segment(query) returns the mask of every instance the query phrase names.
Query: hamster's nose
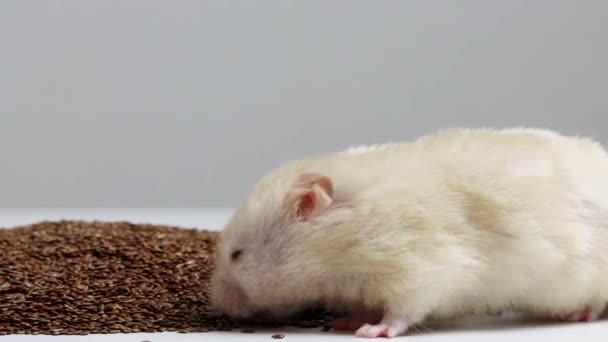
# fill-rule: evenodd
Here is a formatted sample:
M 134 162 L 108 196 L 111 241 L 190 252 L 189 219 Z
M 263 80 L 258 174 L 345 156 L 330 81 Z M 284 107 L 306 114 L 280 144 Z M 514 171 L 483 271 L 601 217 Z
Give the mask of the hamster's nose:
M 224 279 L 223 279 L 215 284 L 212 289 L 211 304 L 214 310 L 223 312 L 229 315 L 242 317 L 247 315 L 248 297 L 239 285 L 231 281 Z

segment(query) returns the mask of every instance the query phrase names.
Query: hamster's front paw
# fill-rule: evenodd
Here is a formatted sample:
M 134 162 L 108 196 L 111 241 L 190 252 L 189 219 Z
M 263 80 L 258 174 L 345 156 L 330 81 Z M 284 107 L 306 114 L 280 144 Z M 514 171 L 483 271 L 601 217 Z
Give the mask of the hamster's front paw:
M 588 322 L 595 321 L 604 312 L 605 306 L 604 304 L 599 305 L 590 305 L 583 309 L 569 314 L 563 315 L 559 318 L 563 321 L 574 322 Z
M 379 324 L 365 324 L 358 329 L 355 334 L 357 337 L 370 338 L 386 337 L 391 338 L 404 334 L 408 328 L 408 321 L 404 315 L 388 312 L 384 316 Z

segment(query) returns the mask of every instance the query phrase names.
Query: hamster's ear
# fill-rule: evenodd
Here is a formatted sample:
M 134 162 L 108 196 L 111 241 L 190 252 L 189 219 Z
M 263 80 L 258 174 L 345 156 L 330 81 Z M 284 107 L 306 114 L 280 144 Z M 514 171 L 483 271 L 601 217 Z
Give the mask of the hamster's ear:
M 298 217 L 305 220 L 319 213 L 333 202 L 334 193 L 333 184 L 330 178 L 316 173 L 306 173 L 299 176 L 297 183 L 288 195 L 286 199 L 286 206 L 291 209 L 295 209 L 295 212 Z

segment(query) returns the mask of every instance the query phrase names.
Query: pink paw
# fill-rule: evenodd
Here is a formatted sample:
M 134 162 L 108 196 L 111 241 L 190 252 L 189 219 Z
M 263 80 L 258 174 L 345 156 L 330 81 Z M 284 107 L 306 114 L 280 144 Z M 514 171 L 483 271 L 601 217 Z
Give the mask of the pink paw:
M 357 337 L 368 338 L 388 337 L 388 326 L 384 324 L 379 324 L 375 325 L 365 324 L 357 330 L 355 334 Z
M 561 316 L 560 318 L 562 321 L 575 322 L 589 322 L 594 321 L 603 313 L 604 309 L 604 305 L 595 305 L 593 306 L 589 306 L 582 310 L 569 314 Z
M 358 329 L 355 334 L 357 337 L 368 338 L 374 338 L 383 337 L 392 338 L 405 333 L 408 328 L 408 323 L 404 316 L 388 312 L 390 313 L 386 313 L 379 324 L 365 324 Z

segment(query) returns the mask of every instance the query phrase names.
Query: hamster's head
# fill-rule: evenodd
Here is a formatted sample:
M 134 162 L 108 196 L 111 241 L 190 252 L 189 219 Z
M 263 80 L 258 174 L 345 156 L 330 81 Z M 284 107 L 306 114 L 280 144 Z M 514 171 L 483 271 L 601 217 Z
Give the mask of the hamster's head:
M 324 225 L 329 224 L 323 217 L 330 211 L 334 200 L 333 180 L 320 174 L 307 172 L 297 172 L 293 174 L 271 174 L 258 182 L 222 232 L 217 249 L 216 264 L 211 287 L 211 304 L 218 311 L 236 318 L 275 319 L 289 316 L 316 303 L 321 279 L 329 272 L 326 254 L 322 245 Z

